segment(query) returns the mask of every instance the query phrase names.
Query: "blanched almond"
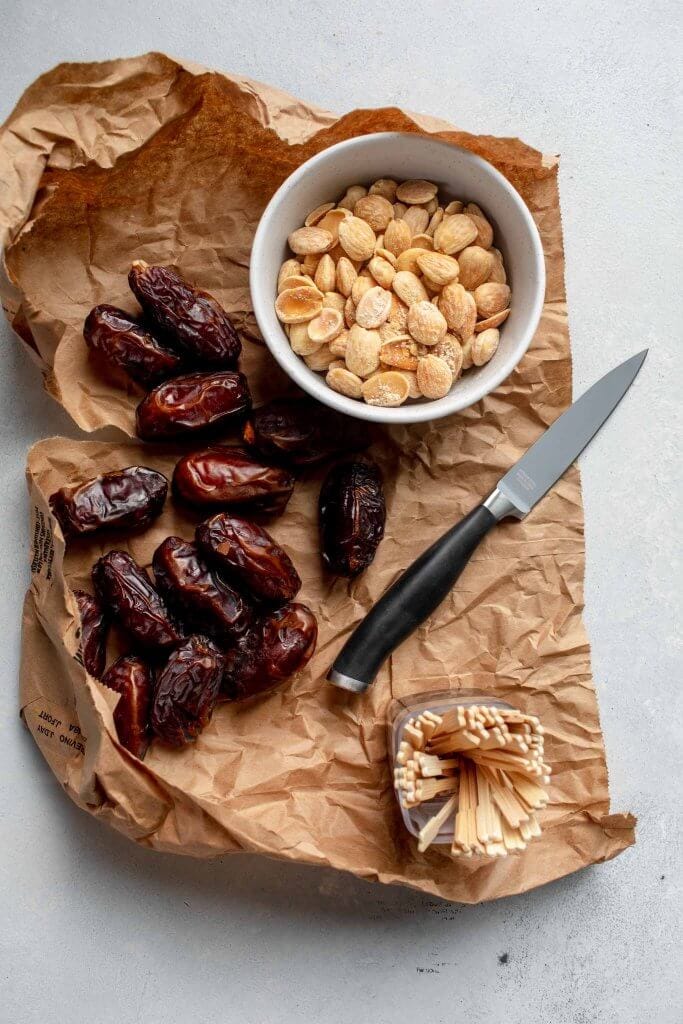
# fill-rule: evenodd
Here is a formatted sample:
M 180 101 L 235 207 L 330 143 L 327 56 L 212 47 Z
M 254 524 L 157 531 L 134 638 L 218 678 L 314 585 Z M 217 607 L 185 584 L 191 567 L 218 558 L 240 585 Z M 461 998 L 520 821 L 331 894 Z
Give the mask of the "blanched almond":
M 319 344 L 328 343 L 334 339 L 343 329 L 343 316 L 337 309 L 327 308 L 323 308 L 319 315 L 313 319 L 308 324 L 308 333 L 311 340 Z
M 491 247 L 493 240 L 493 229 L 484 212 L 476 203 L 468 203 L 465 208 L 465 213 L 472 218 L 477 226 L 478 232 L 476 244 L 487 250 Z
M 408 397 L 410 388 L 406 377 L 399 371 L 388 371 L 374 374 L 371 379 L 365 381 L 362 386 L 362 395 L 367 404 L 383 407 L 393 407 L 400 406 Z
M 443 340 L 433 347 L 430 353 L 437 356 L 445 361 L 449 367 L 453 377 L 453 381 L 457 379 L 461 372 L 463 359 L 461 342 L 452 334 L 448 333 Z
M 391 340 L 382 344 L 380 352 L 380 358 L 381 362 L 389 366 L 411 371 L 415 371 L 417 367 L 417 346 L 415 342 L 408 338 Z
M 407 330 L 407 323 L 408 305 L 398 298 L 396 294 L 392 292 L 392 303 L 389 318 L 389 322 L 397 328 L 399 332 L 403 332 Z
M 344 309 L 344 319 L 346 327 L 349 328 L 355 323 L 355 304 L 352 297 L 348 296 Z
M 357 306 L 364 294 L 375 286 L 375 281 L 369 273 L 359 275 L 354 282 L 352 287 L 351 296 L 354 302 Z
M 317 372 L 326 372 L 334 361 L 336 357 L 332 353 L 328 344 L 322 344 L 316 351 L 309 355 L 304 357 L 304 361 L 309 368 Z
M 408 208 L 402 219 L 409 226 L 411 233 L 411 237 L 424 232 L 429 222 L 429 214 L 421 207 L 415 206 Z
M 353 373 L 345 367 L 330 366 L 326 376 L 326 382 L 328 386 L 337 392 L 351 398 L 358 399 L 362 398 L 362 379 Z
M 308 254 L 304 256 L 302 263 L 302 273 L 312 276 L 314 275 L 321 258 L 323 254 Z
M 336 357 L 344 359 L 345 358 L 348 335 L 348 330 L 341 330 L 343 331 L 330 342 L 330 350 Z
M 323 296 L 317 288 L 308 286 L 284 290 L 277 298 L 275 305 L 276 313 L 281 322 L 293 324 L 306 322 L 318 315 L 322 308 Z
M 444 209 L 442 207 L 438 207 L 432 215 L 426 229 L 427 234 L 433 237 L 436 228 L 443 220 L 445 213 Z
M 477 228 L 469 217 L 463 214 L 457 214 L 445 217 L 436 229 L 434 236 L 434 245 L 436 250 L 451 255 L 455 254 L 474 242 L 477 236 Z
M 336 282 L 337 290 L 342 294 L 347 297 L 351 294 L 352 287 L 357 277 L 357 272 L 351 260 L 347 256 L 342 256 L 339 260 L 336 266 Z
M 412 205 L 427 203 L 436 196 L 438 189 L 437 185 L 423 179 L 412 179 L 402 183 L 397 187 L 396 194 L 396 198 L 401 202 Z
M 493 239 L 493 229 L 489 222 L 485 219 L 469 213 L 468 215 L 475 225 L 477 229 L 477 235 L 475 239 L 476 244 L 487 250 L 492 245 Z
M 355 216 L 350 216 L 339 224 L 339 241 L 346 254 L 353 260 L 367 260 L 371 258 L 374 252 L 376 237 L 374 232 L 367 222 Z
M 397 182 L 392 179 L 379 179 L 370 186 L 369 191 L 369 195 L 378 195 L 382 196 L 390 202 L 393 203 L 395 199 L 397 186 Z
M 314 278 L 315 285 L 323 292 L 329 292 L 334 290 L 336 281 L 336 268 L 334 262 L 330 256 L 325 253 L 321 259 L 316 270 Z
M 494 264 L 494 257 L 490 252 L 478 245 L 467 247 L 459 253 L 458 260 L 460 267 L 460 274 L 459 281 L 468 291 L 472 291 L 488 279 Z
M 433 251 L 434 249 L 433 237 L 426 233 L 421 233 L 414 236 L 411 243 L 411 248 L 418 248 L 427 251 Z
M 507 283 L 507 276 L 502 257 L 502 255 L 499 250 L 492 248 L 490 251 L 493 257 L 493 265 L 488 280 L 489 282 L 498 283 Z
M 374 256 L 370 261 L 368 265 L 370 272 L 379 285 L 386 289 L 390 288 L 394 276 L 396 272 L 394 266 L 386 260 L 378 256 Z
M 471 350 L 474 339 L 474 334 L 472 336 L 462 343 L 462 349 L 463 360 L 462 367 L 463 371 L 469 369 L 473 366 L 473 362 Z
M 302 227 L 292 232 L 288 237 L 289 248 L 296 254 L 303 255 L 323 253 L 331 249 L 335 242 L 333 235 L 328 231 L 320 227 Z
M 460 339 L 463 343 L 473 335 L 477 319 L 477 310 L 475 301 L 472 293 L 466 292 L 466 312 L 464 320 L 458 332 Z
M 394 277 L 392 284 L 392 289 L 401 300 L 409 307 L 414 303 L 419 302 L 428 298 L 427 293 L 420 279 L 412 271 L 399 270 Z
M 283 280 L 293 276 L 298 276 L 302 274 L 302 268 L 300 262 L 295 259 L 289 259 L 283 262 L 278 275 L 278 293 L 281 289 L 280 286 Z
M 411 399 L 418 399 L 422 397 L 422 395 L 417 382 L 417 376 L 415 372 L 407 371 L 401 370 L 403 371 L 399 371 L 406 380 L 409 388 L 407 397 Z
M 395 255 L 386 248 L 377 246 L 375 250 L 375 255 L 389 262 L 392 268 L 396 269 L 397 259 Z
M 302 274 L 298 274 L 283 279 L 280 283 L 278 289 L 278 294 L 289 289 L 301 287 L 314 287 L 314 281 L 310 276 Z
M 449 330 L 458 332 L 467 318 L 471 305 L 476 313 L 476 307 L 473 299 L 461 284 L 454 282 L 444 287 L 439 298 L 438 306 L 446 320 Z
M 367 222 L 375 233 L 383 232 L 394 217 L 393 205 L 390 201 L 379 194 L 363 196 L 356 204 L 353 211 L 355 216 Z
M 430 301 L 436 306 L 438 306 L 438 296 L 443 286 L 434 281 L 425 274 L 422 274 L 421 280 L 428 294 Z
M 304 222 L 305 226 L 315 226 L 324 216 L 329 210 L 333 209 L 335 205 L 332 201 L 318 206 L 307 215 Z
M 476 288 L 474 292 L 474 297 L 478 313 L 481 318 L 487 318 L 501 312 L 508 307 L 510 298 L 510 288 L 505 284 L 489 283 L 485 283 Z
M 351 216 L 351 212 L 346 209 L 335 208 L 327 213 L 318 224 L 317 227 L 328 231 L 333 237 L 335 244 L 338 242 L 340 224 Z
M 289 339 L 292 350 L 299 356 L 309 356 L 319 348 L 319 343 L 313 341 L 308 334 L 308 323 L 300 323 L 289 325 Z
M 365 329 L 375 329 L 388 319 L 391 307 L 391 293 L 380 285 L 369 289 L 361 298 L 357 305 L 356 312 L 356 323 Z
M 361 185 L 353 185 L 348 188 L 344 196 L 337 205 L 340 208 L 344 208 L 352 211 L 359 199 L 367 194 L 367 189 Z
M 499 327 L 507 318 L 510 312 L 510 307 L 498 313 L 477 322 L 474 328 L 475 333 L 479 333 L 488 329 Z
M 345 358 L 347 368 L 361 378 L 367 377 L 379 367 L 381 343 L 378 331 L 365 329 L 355 323 L 349 330 L 346 347 Z
M 411 246 L 409 249 L 404 250 L 397 258 L 396 269 L 399 271 L 409 271 L 417 276 L 421 273 L 417 259 L 427 251 L 421 248 Z
M 345 297 L 340 293 L 333 291 L 329 291 L 324 294 L 323 301 L 323 309 L 328 308 L 337 310 L 343 314 L 345 303 Z
M 423 396 L 431 400 L 438 400 L 448 394 L 453 382 L 453 375 L 447 363 L 437 356 L 431 354 L 419 359 L 416 373 L 418 386 Z
M 411 247 L 412 232 L 407 223 L 401 219 L 393 219 L 387 226 L 384 233 L 384 248 L 390 251 L 397 257 L 404 251 Z
M 417 263 L 421 272 L 426 275 L 438 286 L 442 287 L 459 278 L 459 262 L 454 258 L 442 253 L 428 252 L 417 256 Z
M 435 345 L 445 337 L 447 330 L 447 324 L 443 315 L 435 305 L 428 301 L 420 301 L 410 304 L 407 323 L 409 333 L 420 344 L 430 346 Z
M 464 203 L 460 201 L 451 201 L 445 208 L 445 215 L 453 215 L 458 214 L 463 212 L 464 208 Z
M 487 363 L 493 356 L 498 348 L 500 335 L 498 329 L 492 328 L 475 335 L 472 340 L 471 347 L 471 354 L 474 365 L 481 366 Z
M 403 203 L 399 202 L 394 202 L 394 210 L 395 218 L 401 218 L 407 209 L 407 205 Z

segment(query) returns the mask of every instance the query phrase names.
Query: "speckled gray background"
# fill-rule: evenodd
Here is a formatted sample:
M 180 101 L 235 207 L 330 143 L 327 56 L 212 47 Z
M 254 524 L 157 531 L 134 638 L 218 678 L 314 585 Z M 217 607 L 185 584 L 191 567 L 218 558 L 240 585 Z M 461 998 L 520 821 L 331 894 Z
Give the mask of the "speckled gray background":
M 401 889 L 374 886 L 334 873 L 239 856 L 208 864 L 144 853 L 66 801 L 16 714 L 20 601 L 29 577 L 23 463 L 28 446 L 41 436 L 76 433 L 61 410 L 42 393 L 37 374 L 3 323 L 0 422 L 2 543 L 0 747 L 0 888 L 3 894 L 0 922 L 0 1020 L 9 1024 L 61 1024 L 65 1021 L 275 1024 L 289 1022 L 394 1024 L 397 1020 L 478 1024 L 673 1024 L 683 1017 L 677 924 L 680 920 L 680 704 L 680 566 L 675 559 L 675 537 L 680 551 L 681 326 L 680 166 L 680 9 L 674 1 L 615 4 L 524 0 L 340 2 L 93 0 L 3 0 L 0 116 L 5 117 L 29 81 L 58 61 L 103 59 L 157 49 L 258 78 L 339 112 L 361 105 L 396 104 L 443 117 L 470 131 L 517 135 L 540 149 L 562 153 L 561 185 L 576 392 L 627 355 L 649 344 L 651 353 L 635 387 L 601 437 L 582 459 L 588 549 L 586 611 L 610 769 L 613 807 L 639 815 L 638 845 L 616 860 L 517 898 L 477 907 L 457 907 Z

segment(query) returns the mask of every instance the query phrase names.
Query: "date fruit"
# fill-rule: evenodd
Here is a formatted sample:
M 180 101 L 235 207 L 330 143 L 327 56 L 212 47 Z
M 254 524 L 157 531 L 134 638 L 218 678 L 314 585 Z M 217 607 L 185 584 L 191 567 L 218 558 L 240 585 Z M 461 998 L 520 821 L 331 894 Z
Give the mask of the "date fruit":
M 110 472 L 78 485 L 62 488 L 51 495 L 49 500 L 52 510 L 62 529 L 65 539 L 110 528 L 144 528 L 160 514 L 166 498 L 169 483 L 163 474 L 143 466 L 131 466 L 124 469 Z
M 368 459 L 348 461 L 334 467 L 329 472 L 322 486 L 319 501 L 319 515 L 322 555 L 324 563 L 335 574 L 350 577 L 356 576 L 372 562 L 384 533 L 386 511 L 381 474 L 375 463 Z
M 105 610 L 98 598 L 85 591 L 77 590 L 73 592 L 77 602 L 81 620 L 81 653 L 83 664 L 87 672 L 95 678 L 101 679 L 105 668 L 106 654 L 106 643 L 108 627 L 108 620 Z
M 252 405 L 246 376 L 233 370 L 209 373 L 197 373 L 180 376 L 157 386 L 138 405 L 136 414 L 137 432 L 142 439 L 150 441 L 171 439 L 193 432 L 214 430 L 247 413 Z
M 234 367 L 241 352 L 241 341 L 227 314 L 215 298 L 206 292 L 191 285 L 170 268 L 162 266 L 150 266 L 143 261 L 135 261 L 129 273 L 129 285 L 145 313 L 154 324 L 177 340 L 195 364 L 210 367 Z
M 103 304 L 93 308 L 84 322 L 83 335 L 88 347 L 97 352 L 108 362 L 124 370 L 130 378 L 146 388 L 152 387 L 164 380 L 182 371 L 183 361 L 180 355 L 159 343 L 155 337 L 130 314 L 114 306 Z
M 176 496 L 192 504 L 200 506 L 228 506 L 247 507 L 253 510 L 273 514 L 281 514 L 291 496 L 295 481 L 293 475 L 283 468 L 266 465 L 242 448 L 216 446 L 207 450 L 187 455 L 177 463 L 173 476 L 173 489 Z
M 281 459 L 296 466 L 315 464 L 341 451 L 356 451 L 368 446 L 370 438 L 367 426 L 325 407 L 314 401 L 285 399 L 271 402 L 254 410 L 243 428 L 243 438 L 246 443 L 268 458 Z
M 155 551 L 152 564 L 158 589 L 175 613 L 192 628 L 207 633 L 215 639 L 224 642 L 245 629 L 251 617 L 251 608 L 241 595 L 225 583 L 207 567 L 196 545 L 179 537 L 172 536 L 165 539 Z
M 163 599 L 152 585 L 147 574 L 127 552 L 113 550 L 101 557 L 93 567 L 92 576 L 96 591 L 100 599 L 130 636 L 136 645 L 151 653 L 166 652 L 182 640 L 182 634 L 172 619 Z
M 220 652 L 209 640 L 202 636 L 192 636 L 171 654 L 166 665 L 158 675 L 151 715 L 151 727 L 158 738 L 168 745 L 180 748 L 195 739 L 209 721 L 218 699 L 223 673 L 223 658 Z
M 139 657 L 127 655 L 118 659 L 108 670 L 102 680 L 104 684 L 121 695 L 114 712 L 113 717 L 120 743 L 135 756 L 142 760 L 148 748 L 150 737 L 149 721 L 153 690 L 153 676 L 151 668 Z
M 293 600 L 301 586 L 301 580 L 289 556 L 261 526 L 241 518 L 219 513 L 198 526 L 196 532 L 197 544 L 209 562 L 213 564 L 229 579 L 233 579 L 255 598 L 262 601 L 280 604 Z
M 240 700 L 268 691 L 304 668 L 314 653 L 317 639 L 317 622 L 309 608 L 302 604 L 292 603 L 254 621 L 248 630 L 237 639 L 233 647 L 226 653 L 222 695 L 226 700 Z

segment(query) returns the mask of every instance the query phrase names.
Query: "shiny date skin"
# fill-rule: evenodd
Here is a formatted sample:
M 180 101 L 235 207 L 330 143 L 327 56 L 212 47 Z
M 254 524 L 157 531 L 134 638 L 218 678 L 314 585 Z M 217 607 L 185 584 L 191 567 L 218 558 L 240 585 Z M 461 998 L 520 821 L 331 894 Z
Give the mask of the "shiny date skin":
M 104 684 L 121 695 L 113 714 L 114 721 L 120 743 L 132 754 L 142 760 L 146 753 L 150 739 L 149 721 L 153 692 L 153 674 L 151 668 L 139 657 L 127 655 L 118 659 L 108 670 L 102 680 Z
M 291 400 L 285 399 L 271 402 L 254 410 L 243 428 L 243 440 L 265 457 L 284 461 L 294 466 L 304 466 L 318 463 L 341 451 L 355 451 L 367 447 L 371 440 L 367 426 L 342 415 L 311 400 Z
M 151 714 L 151 726 L 154 733 L 161 741 L 171 746 L 180 747 L 192 742 L 209 722 L 218 699 L 223 673 L 223 657 L 218 649 L 204 636 L 192 636 L 171 654 L 166 665 L 158 675 Z
M 104 474 L 81 484 L 62 488 L 50 496 L 50 505 L 66 539 L 112 528 L 140 529 L 150 524 L 161 512 L 167 495 L 168 481 L 163 474 L 143 466 L 130 466 L 123 469 Z
M 208 293 L 191 285 L 170 268 L 162 266 L 149 266 L 143 261 L 134 261 L 129 276 L 129 285 L 147 317 L 164 332 L 171 336 L 187 353 L 193 364 L 208 367 L 235 367 L 241 351 L 240 339 L 227 314 L 215 298 Z
M 228 371 L 218 371 L 210 373 L 196 373 L 180 376 L 157 386 L 138 404 L 136 416 L 137 433 L 143 440 L 160 441 L 179 437 L 196 432 L 215 431 L 247 413 L 252 405 L 246 376 L 238 372 Z
M 228 579 L 232 579 L 257 600 L 275 604 L 283 604 L 294 599 L 301 586 L 301 580 L 289 556 L 261 526 L 241 518 L 220 513 L 198 525 L 196 532 L 197 544 L 209 563 L 215 565 Z
M 93 567 L 92 576 L 98 597 L 129 635 L 136 646 L 151 654 L 165 653 L 183 639 L 182 634 L 174 622 L 163 599 L 151 583 L 147 574 L 127 552 L 114 550 L 99 559 Z
M 89 674 L 95 678 L 101 679 L 104 672 L 106 659 L 106 642 L 109 623 L 105 609 L 97 597 L 83 590 L 74 591 L 81 620 L 81 653 L 84 667 Z
M 215 446 L 209 449 L 188 455 L 179 460 L 173 473 L 173 491 L 175 496 L 195 506 L 230 506 L 270 514 L 281 514 L 289 501 L 294 487 L 295 477 L 288 471 L 280 467 L 266 465 L 243 448 Z
M 319 501 L 319 517 L 322 557 L 327 568 L 335 574 L 348 577 L 356 576 L 371 564 L 384 533 L 386 510 L 381 474 L 377 466 L 368 459 L 343 462 L 330 470 L 322 486 Z
M 131 379 L 146 388 L 152 387 L 164 380 L 182 372 L 183 360 L 179 354 L 164 346 L 143 326 L 133 316 L 114 306 L 103 304 L 93 308 L 84 322 L 83 335 L 88 347 L 99 354 L 108 362 L 125 371 Z
M 316 645 L 318 632 L 316 619 L 308 607 L 302 604 L 292 603 L 254 621 L 248 630 L 240 636 L 226 654 L 222 696 L 226 700 L 241 700 L 266 692 L 302 670 L 313 655 Z
M 195 544 L 186 541 L 179 537 L 170 536 L 155 551 L 152 564 L 157 587 L 177 616 L 191 627 L 206 633 L 218 641 L 224 642 L 245 629 L 251 617 L 251 608 L 244 598 L 209 569 Z

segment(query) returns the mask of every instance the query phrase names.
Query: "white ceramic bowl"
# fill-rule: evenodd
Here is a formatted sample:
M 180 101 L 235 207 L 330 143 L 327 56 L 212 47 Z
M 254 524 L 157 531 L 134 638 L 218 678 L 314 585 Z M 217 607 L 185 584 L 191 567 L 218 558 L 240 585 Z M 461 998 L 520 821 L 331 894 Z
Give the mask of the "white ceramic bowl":
M 545 270 L 542 246 L 534 221 L 519 194 L 492 165 L 465 149 L 417 134 L 379 133 L 353 138 L 326 149 L 299 167 L 281 186 L 264 211 L 255 236 L 251 255 L 250 284 L 253 306 L 262 337 L 278 363 L 299 386 L 317 400 L 355 418 L 385 423 L 411 423 L 432 420 L 460 411 L 481 399 L 507 378 L 527 350 L 539 321 L 545 292 Z M 301 357 L 294 353 L 274 310 L 279 267 L 288 256 L 287 236 L 302 225 L 307 214 L 320 204 L 338 199 L 351 184 L 369 184 L 383 176 L 399 180 L 422 178 L 438 183 L 441 196 L 472 201 L 481 206 L 495 229 L 495 243 L 502 251 L 512 292 L 511 313 L 501 328 L 500 345 L 492 360 L 483 367 L 470 369 L 455 382 L 447 397 L 434 401 L 422 399 L 394 408 L 375 407 L 339 394 L 327 386 L 324 376 L 309 369 Z

